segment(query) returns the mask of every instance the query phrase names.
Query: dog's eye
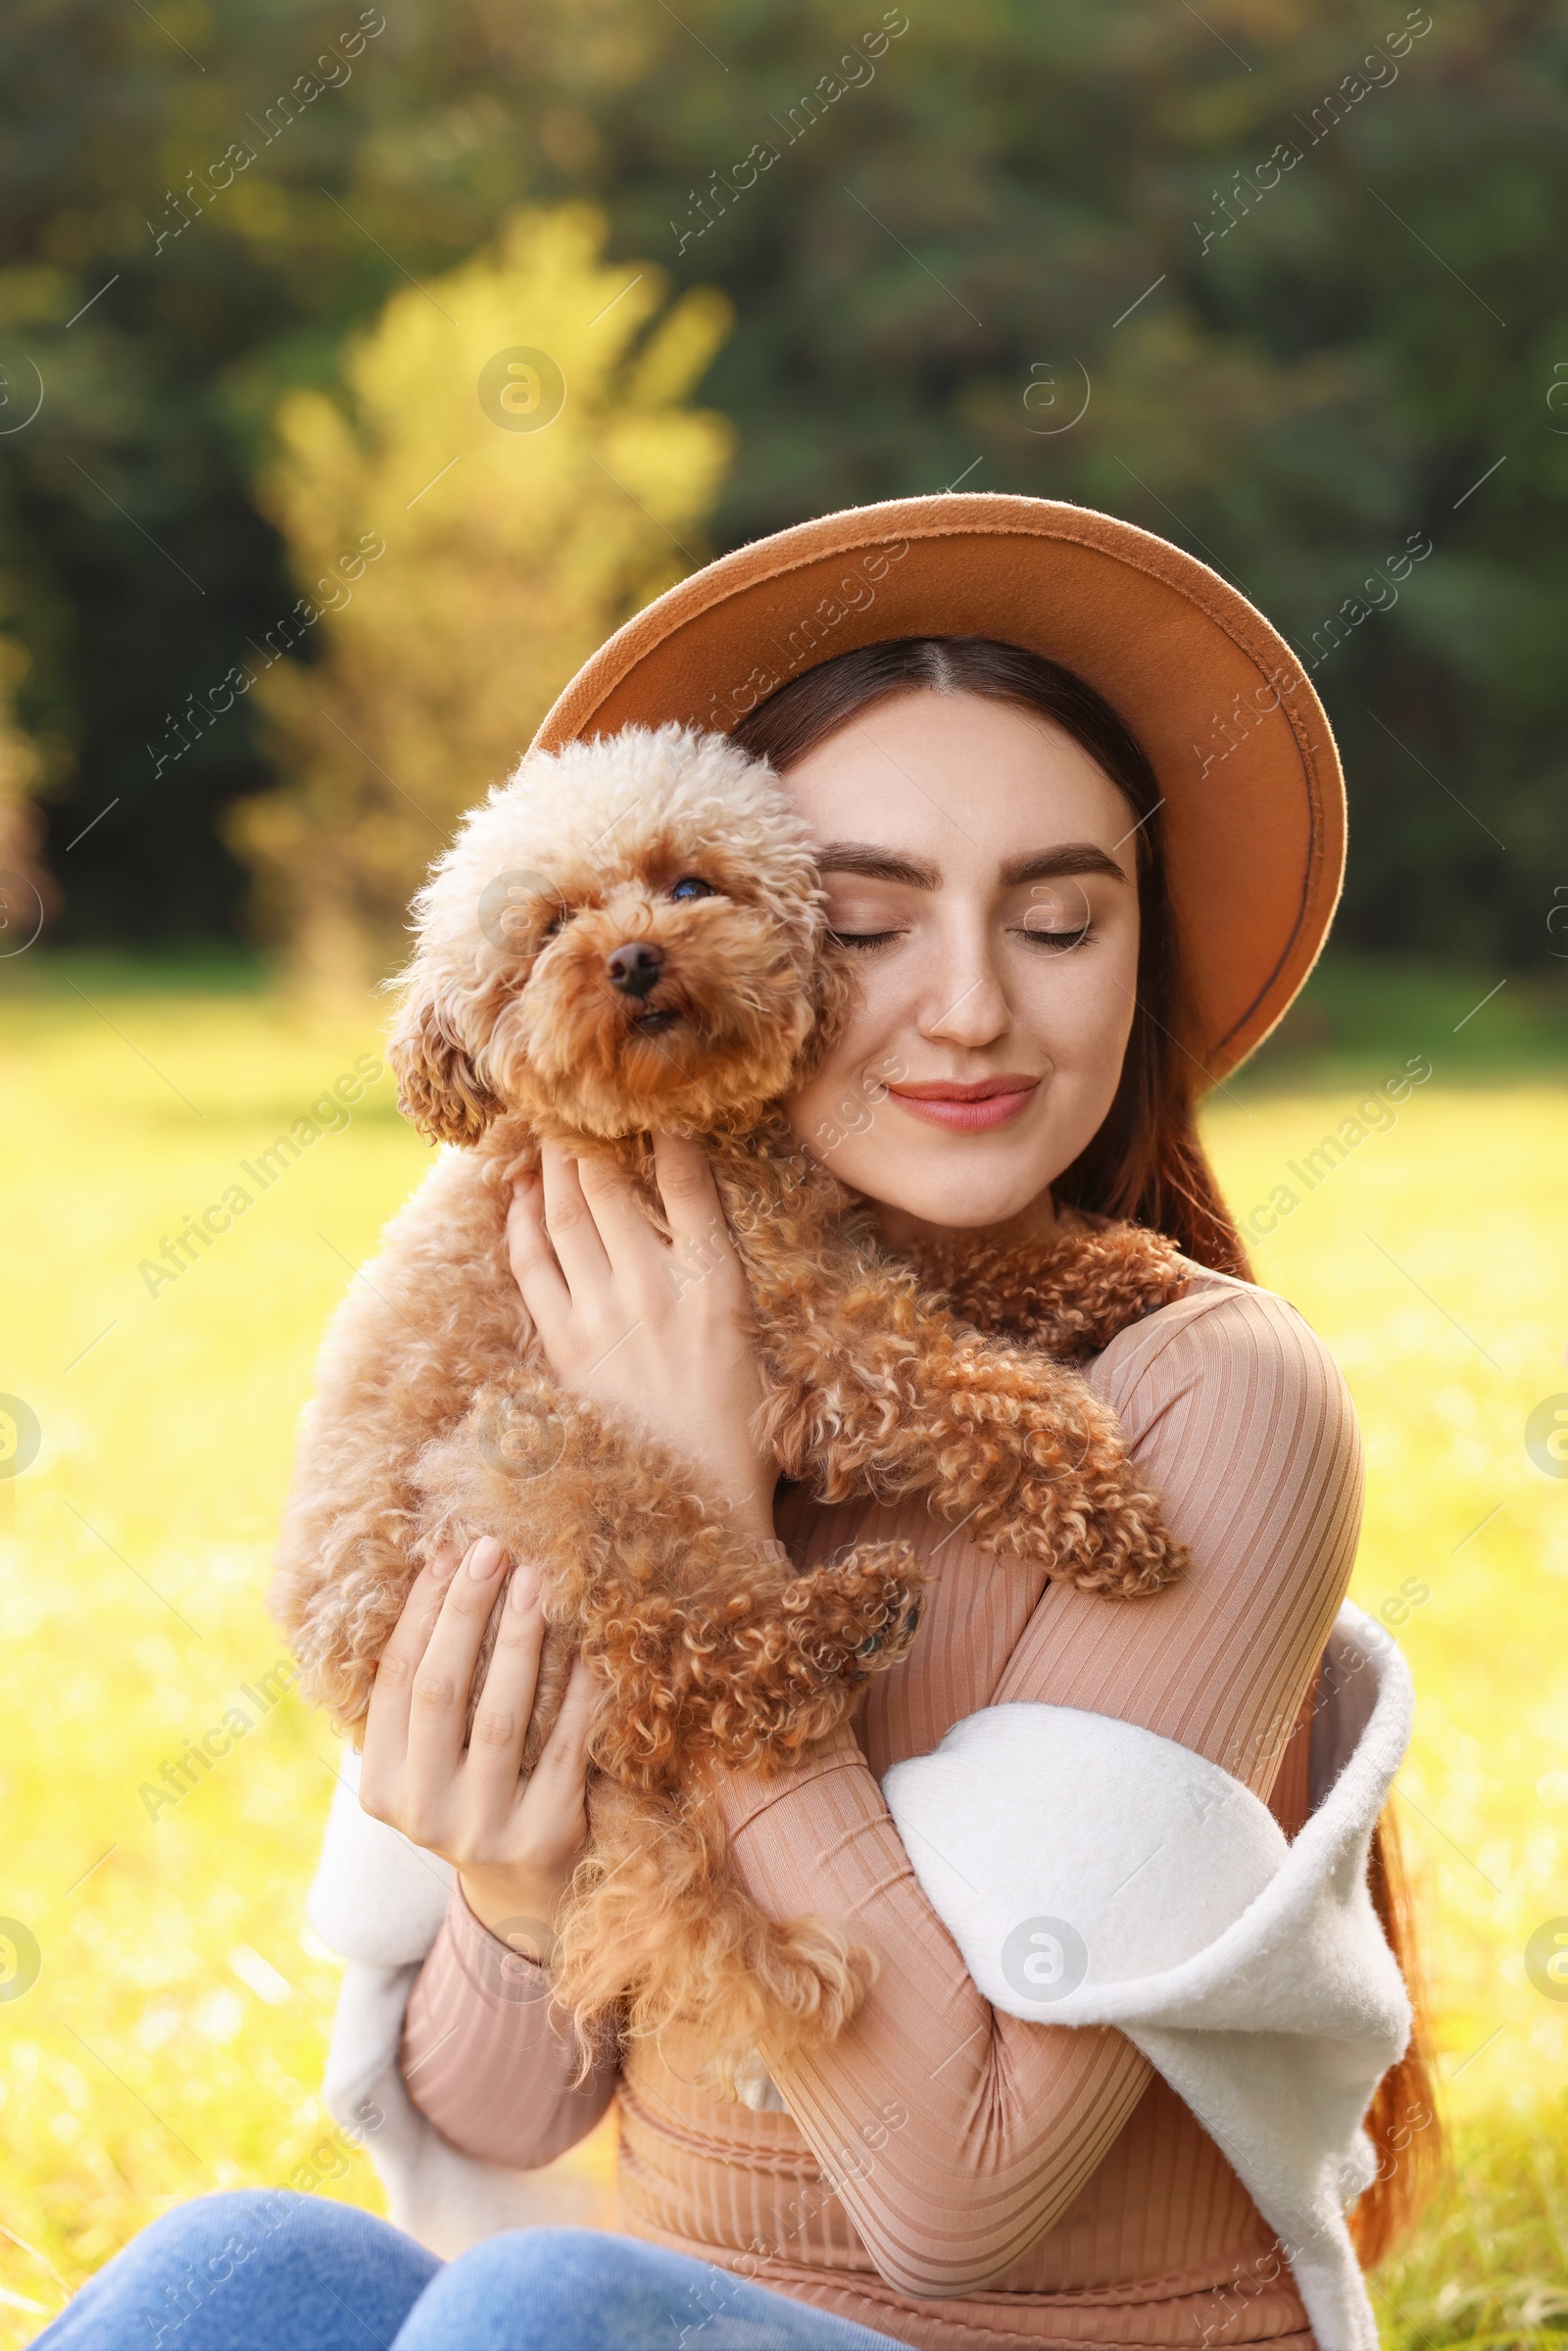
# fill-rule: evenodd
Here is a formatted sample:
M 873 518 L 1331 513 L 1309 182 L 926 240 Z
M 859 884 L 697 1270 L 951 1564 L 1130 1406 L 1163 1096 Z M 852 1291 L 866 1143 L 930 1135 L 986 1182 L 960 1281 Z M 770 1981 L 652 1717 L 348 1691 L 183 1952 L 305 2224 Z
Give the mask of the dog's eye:
M 688 875 L 672 883 L 668 894 L 674 901 L 693 901 L 709 897 L 716 894 L 710 885 L 699 876 Z
M 570 910 L 564 906 L 558 906 L 544 925 L 540 934 L 542 941 L 547 941 L 556 936 L 569 918 Z

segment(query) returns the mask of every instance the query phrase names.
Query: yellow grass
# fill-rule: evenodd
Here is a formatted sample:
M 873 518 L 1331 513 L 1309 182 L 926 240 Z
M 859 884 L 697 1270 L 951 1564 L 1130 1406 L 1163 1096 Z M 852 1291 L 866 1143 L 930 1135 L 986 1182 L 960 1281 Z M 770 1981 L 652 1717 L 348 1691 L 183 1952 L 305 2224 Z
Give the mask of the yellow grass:
M 114 988 L 77 968 L 85 999 L 64 986 L 4 1000 L 0 1077 L 10 1108 L 0 1179 L 10 1266 L 0 1386 L 37 1415 L 41 1447 L 24 1475 L 0 1481 L 0 1778 L 5 1842 L 0 1924 L 0 2348 L 26 2342 L 77 2282 L 161 2209 L 216 2185 L 304 2183 L 373 2206 L 378 2190 L 365 2154 L 342 2151 L 317 2093 L 338 1969 L 304 1924 L 302 1904 L 332 1782 L 334 1745 L 291 1698 L 269 1705 L 260 1681 L 283 1654 L 261 1600 L 297 1415 L 325 1315 L 427 1159 L 381 1080 L 177 1281 L 150 1296 L 137 1267 L 379 1040 L 374 1007 L 306 1013 L 270 996 Z M 1568 1489 L 1526 1457 L 1523 1424 L 1541 1399 L 1567 1390 L 1568 1280 L 1560 1246 L 1568 1091 L 1544 1081 L 1449 1092 L 1436 1079 L 1405 1102 L 1392 1131 L 1370 1135 L 1257 1252 L 1259 1277 L 1298 1301 L 1346 1368 L 1366 1431 L 1370 1498 L 1355 1592 L 1366 1606 L 1427 1589 L 1400 1629 L 1422 1691 L 1419 1739 L 1403 1780 L 1405 1828 L 1422 1886 L 1448 2096 L 1478 2151 L 1517 2142 L 1568 2082 L 1568 2007 L 1531 1986 L 1522 1954 L 1533 1930 L 1568 1909 Z M 1208 1133 L 1233 1201 L 1250 1209 L 1349 1106 L 1350 1086 L 1219 1101 Z M 180 1801 L 150 1810 L 140 1790 L 238 1703 L 254 1725 Z M 1493 2323 L 1427 2264 L 1403 2272 L 1402 2309 L 1419 2297 L 1426 2339 L 1481 2339 Z M 1538 2253 L 1544 2195 L 1510 2178 L 1496 2191 Z M 568 2160 L 603 2181 L 611 2155 L 604 2133 Z M 1492 2257 L 1470 2246 L 1442 2255 L 1470 2277 Z M 42 1956 L 36 1983 L 24 1984 L 29 1935 Z

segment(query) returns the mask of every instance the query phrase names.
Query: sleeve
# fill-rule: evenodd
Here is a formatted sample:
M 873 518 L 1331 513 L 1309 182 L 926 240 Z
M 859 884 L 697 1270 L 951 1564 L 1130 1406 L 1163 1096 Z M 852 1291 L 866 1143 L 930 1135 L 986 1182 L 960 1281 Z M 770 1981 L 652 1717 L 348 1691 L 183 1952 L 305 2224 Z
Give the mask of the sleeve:
M 581 2084 L 574 2084 L 576 2050 L 566 2022 L 554 2013 L 544 1970 L 511 1950 L 476 1920 L 455 1884 L 447 1917 L 413 1987 L 406 2018 L 400 2065 L 412 2098 L 445 2139 L 466 2155 L 522 2170 L 547 2166 L 587 2134 L 604 2114 L 614 2090 L 619 2066 L 612 2058 L 599 2063 Z
M 754 1896 L 780 1918 L 811 1913 L 845 1921 L 877 1958 L 877 1979 L 860 2012 L 831 2051 L 773 2069 L 785 2099 L 888 2284 L 914 2297 L 956 2297 L 991 2287 L 1071 2206 L 1121 2131 L 1151 2078 L 1147 2062 L 1115 2030 L 1049 2027 L 992 2011 L 920 1890 L 871 1773 L 848 1730 L 783 1779 L 724 1783 L 737 1869 Z M 1334 1362 L 1295 1311 L 1269 1294 L 1228 1285 L 1180 1301 L 1113 1342 L 1090 1374 L 1193 1558 L 1187 1576 L 1152 1598 L 1117 1599 L 1049 1586 L 994 1692 L 994 1701 L 1036 1700 L 1111 1714 L 1190 1745 L 1266 1797 L 1348 1579 L 1360 1515 L 1360 1447 L 1349 1398 Z

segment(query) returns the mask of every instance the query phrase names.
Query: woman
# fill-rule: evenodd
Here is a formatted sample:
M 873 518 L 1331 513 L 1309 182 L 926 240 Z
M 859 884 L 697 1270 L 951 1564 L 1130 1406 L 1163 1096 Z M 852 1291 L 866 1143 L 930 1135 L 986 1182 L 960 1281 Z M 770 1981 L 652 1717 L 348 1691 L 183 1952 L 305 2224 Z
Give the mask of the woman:
M 709 662 L 710 714 L 780 770 L 817 845 L 833 932 L 858 977 L 854 1010 L 827 1062 L 790 1106 L 800 1141 L 875 1206 L 888 1249 L 956 1264 L 977 1236 L 1060 1251 L 1097 1220 L 1131 1217 L 1171 1235 L 1193 1264 L 1184 1295 L 1116 1335 L 1085 1368 L 1193 1557 L 1187 1577 L 1151 1599 L 1103 1599 L 988 1556 L 917 1504 L 825 1506 L 777 1481 L 750 1435 L 761 1391 L 734 1256 L 680 1293 L 659 1278 L 663 1242 L 614 1176 L 551 1150 L 511 1212 L 511 1263 L 557 1378 L 700 1461 L 746 1529 L 812 1561 L 865 1532 L 907 1535 L 933 1577 L 921 1633 L 908 1659 L 869 1684 L 854 1725 L 782 1778 L 725 1788 L 736 1869 L 764 1906 L 849 1922 L 879 1963 L 865 2005 L 831 2052 L 756 2075 L 743 2105 L 701 2087 L 702 2046 L 635 2044 L 581 2079 L 547 1993 L 549 1924 L 582 1846 L 594 1690 L 580 1665 L 538 1771 L 516 1788 L 543 1630 L 533 1579 L 519 1562 L 471 1748 L 462 1742 L 466 1690 L 505 1562 L 493 1541 L 421 1573 L 379 1670 L 365 1739 L 363 1804 L 457 1867 L 451 1910 L 409 2001 L 402 2068 L 415 2101 L 453 2146 L 514 2168 L 549 2163 L 620 2099 L 623 2238 L 549 2229 L 495 2236 L 446 2266 L 381 2222 L 305 2198 L 210 2198 L 161 2221 L 85 2289 L 44 2342 L 319 2347 L 747 2345 L 1265 2344 L 1309 2351 L 1314 2339 L 1281 2249 L 1213 2141 L 1120 2033 L 1027 2023 L 988 2007 L 924 1897 L 880 1796 L 879 1777 L 981 1708 L 1021 1699 L 1119 1716 L 1199 1751 L 1267 1801 L 1288 1836 L 1305 1819 L 1313 1688 L 1352 1562 L 1360 1497 L 1355 1420 L 1333 1361 L 1290 1306 L 1255 1287 L 1192 1125 L 1193 1101 L 1277 1020 L 1322 941 L 1339 884 L 1338 781 L 1323 716 L 1277 637 L 1212 574 L 1124 524 L 1030 501 L 947 498 L 827 519 L 715 564 L 628 625 L 564 696 L 540 739 L 690 710 L 694 639 Z M 710 1232 L 718 1197 L 696 1146 L 658 1139 L 659 1179 L 673 1234 Z M 802 658 L 788 612 L 826 567 L 843 581 Z M 1373 2250 L 1411 2182 L 1408 2163 L 1362 2202 L 1362 2244 Z M 1382 2122 L 1418 2088 L 1413 2059 L 1383 2084 Z

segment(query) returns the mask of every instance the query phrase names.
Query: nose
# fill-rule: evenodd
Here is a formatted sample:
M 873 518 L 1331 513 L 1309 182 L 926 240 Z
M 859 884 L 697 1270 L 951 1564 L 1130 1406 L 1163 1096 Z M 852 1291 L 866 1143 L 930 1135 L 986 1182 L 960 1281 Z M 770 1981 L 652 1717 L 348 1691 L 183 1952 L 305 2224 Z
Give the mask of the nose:
M 637 999 L 645 998 L 660 980 L 663 964 L 663 954 L 656 947 L 642 942 L 624 944 L 612 951 L 607 958 L 606 969 L 611 983 L 617 991 Z

